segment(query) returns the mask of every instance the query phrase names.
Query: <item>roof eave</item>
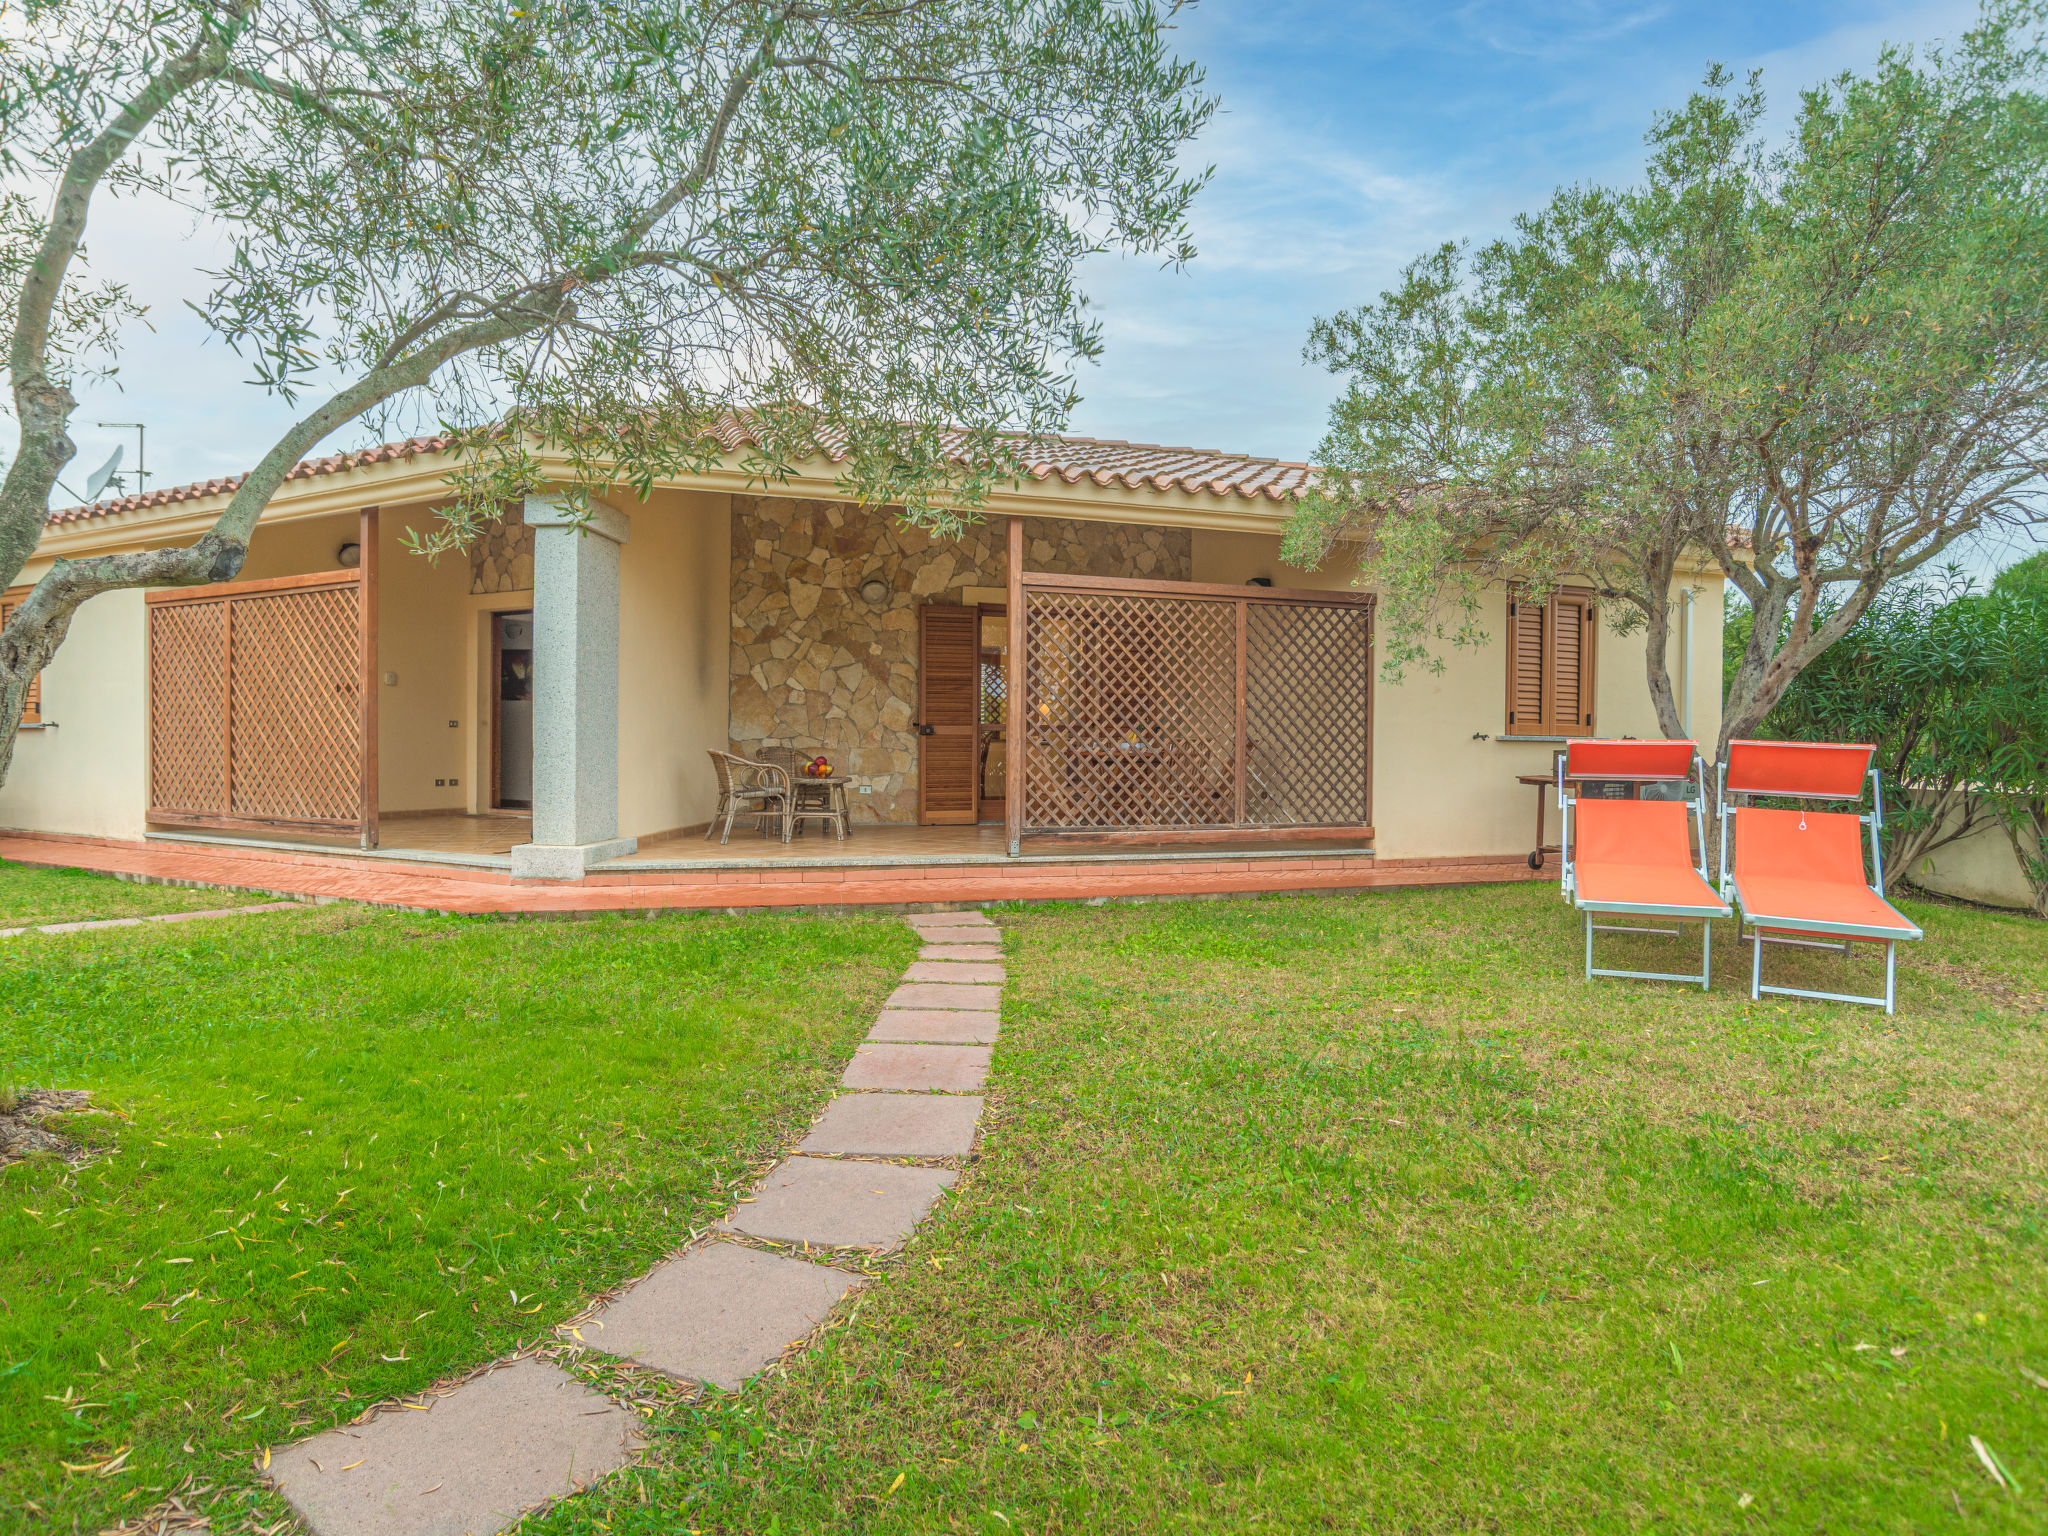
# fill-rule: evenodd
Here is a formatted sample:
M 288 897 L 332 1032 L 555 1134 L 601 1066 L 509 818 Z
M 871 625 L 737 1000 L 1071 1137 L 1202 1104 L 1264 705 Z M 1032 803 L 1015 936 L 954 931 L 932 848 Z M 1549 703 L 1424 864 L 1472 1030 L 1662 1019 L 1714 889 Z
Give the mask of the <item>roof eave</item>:
M 995 489 L 983 509 L 988 514 L 1044 516 L 1238 532 L 1277 532 L 1283 526 L 1292 498 L 1261 488 L 1186 489 L 1081 473 L 1072 478 L 1051 470 Z M 444 497 L 455 454 L 440 450 L 285 481 L 262 512 L 260 523 L 275 524 L 351 512 L 370 505 L 395 506 L 434 502 Z M 37 559 L 77 556 L 113 549 L 191 541 L 210 529 L 232 499 L 229 490 L 164 505 L 127 509 L 48 525 L 38 548 Z M 743 454 L 734 451 L 711 469 L 657 482 L 663 488 L 843 501 L 836 465 L 821 454 L 795 466 L 787 479 L 766 483 L 743 467 Z M 567 457 L 543 452 L 541 462 L 550 482 L 568 483 L 571 478 Z

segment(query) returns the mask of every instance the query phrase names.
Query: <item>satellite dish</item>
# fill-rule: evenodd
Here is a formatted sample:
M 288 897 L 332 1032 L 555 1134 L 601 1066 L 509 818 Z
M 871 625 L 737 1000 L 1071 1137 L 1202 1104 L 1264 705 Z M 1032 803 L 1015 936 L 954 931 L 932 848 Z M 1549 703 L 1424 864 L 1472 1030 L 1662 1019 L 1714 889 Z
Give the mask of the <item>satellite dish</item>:
M 123 456 L 123 447 L 117 446 L 110 457 L 92 475 L 88 481 L 86 496 L 88 502 L 96 501 L 110 482 L 114 480 Z

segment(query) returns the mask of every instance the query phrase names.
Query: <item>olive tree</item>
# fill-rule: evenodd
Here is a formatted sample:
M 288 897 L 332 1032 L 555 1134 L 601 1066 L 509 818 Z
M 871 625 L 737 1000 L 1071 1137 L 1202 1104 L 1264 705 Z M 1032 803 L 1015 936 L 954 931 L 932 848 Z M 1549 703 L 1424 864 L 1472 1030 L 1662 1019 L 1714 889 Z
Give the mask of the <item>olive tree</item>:
M 1061 424 L 1074 399 L 1070 362 L 1100 345 L 1074 281 L 1080 260 L 1108 248 L 1186 259 L 1185 214 L 1201 180 L 1179 161 L 1212 109 L 1152 0 L 524 0 L 506 7 L 414 0 L 19 0 L 0 4 L 0 308 L 16 445 L 0 488 L 0 587 L 13 583 L 35 552 L 57 478 L 73 455 L 74 383 L 117 360 L 132 296 L 92 274 L 93 211 L 126 194 L 166 197 L 219 227 L 229 247 L 200 313 L 297 417 L 258 457 L 213 526 L 190 545 L 56 562 L 0 631 L 0 777 L 31 680 L 56 651 L 79 604 L 113 588 L 218 582 L 239 572 L 260 512 L 302 455 L 352 421 L 410 414 L 456 436 L 461 467 L 428 550 L 466 541 L 507 497 L 539 482 L 543 453 L 575 493 L 649 484 L 719 452 L 706 430 L 729 408 L 750 410 L 757 471 L 771 476 L 823 435 L 844 446 L 850 490 L 944 527 L 1011 467 L 1020 441 Z
M 2048 522 L 2048 163 L 2040 4 L 1996 1 L 1950 49 L 1885 48 L 1873 69 L 1806 90 L 1787 141 L 1765 142 L 1761 84 L 1715 69 L 1684 107 L 1655 121 L 1640 185 L 1567 188 L 1476 254 L 1448 245 L 1417 260 L 1377 302 L 1316 322 L 1307 353 L 1349 379 L 1318 454 L 1329 470 L 1289 528 L 1289 557 L 1313 564 L 1341 538 L 1363 546 L 1363 577 L 1382 588 L 1390 667 L 1437 660 L 1438 645 L 1482 643 L 1477 596 L 1489 583 L 1591 578 L 1610 624 L 1645 634 L 1646 686 L 1666 735 L 1684 734 L 1666 657 L 1675 579 L 1699 562 L 1737 588 L 1757 618 L 1727 690 L 1720 743 L 1754 732 L 1797 675 L 1853 627 L 1882 592 L 1982 530 Z

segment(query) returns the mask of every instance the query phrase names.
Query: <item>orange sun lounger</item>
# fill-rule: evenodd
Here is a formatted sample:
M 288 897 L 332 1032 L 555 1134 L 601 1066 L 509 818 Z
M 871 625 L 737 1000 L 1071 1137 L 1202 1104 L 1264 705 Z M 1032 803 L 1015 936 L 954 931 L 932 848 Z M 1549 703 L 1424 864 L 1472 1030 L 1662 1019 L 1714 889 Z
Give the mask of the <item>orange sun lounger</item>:
M 1733 741 L 1720 771 L 1721 889 L 1737 903 L 1753 938 L 1752 999 L 1765 992 L 1876 1005 L 1894 1012 L 1896 942 L 1923 938 L 1923 932 L 1884 900 L 1880 836 L 1883 818 L 1880 776 L 1869 765 L 1872 746 L 1781 742 Z M 1760 974 L 1765 943 L 1851 952 L 1854 941 L 1885 945 L 1885 990 L 1880 997 L 1764 985 Z M 1866 776 L 1873 787 L 1872 812 L 1785 810 L 1730 803 L 1729 796 L 1859 801 Z M 1865 874 L 1864 835 L 1868 828 L 1869 874 Z
M 1711 984 L 1711 922 L 1732 912 L 1706 879 L 1705 782 L 1693 741 L 1572 740 L 1558 762 L 1557 794 L 1563 820 L 1561 890 L 1585 916 L 1585 967 L 1588 980 L 1595 975 Z M 1702 971 L 1696 975 L 1597 968 L 1594 964 L 1595 931 L 1646 933 L 1678 937 L 1681 929 L 1596 922 L 1602 913 L 1703 922 Z M 1686 800 L 1610 800 L 1575 797 L 1568 792 L 1569 783 L 1591 781 L 1687 785 Z M 1699 854 L 1693 854 L 1693 831 L 1699 832 Z

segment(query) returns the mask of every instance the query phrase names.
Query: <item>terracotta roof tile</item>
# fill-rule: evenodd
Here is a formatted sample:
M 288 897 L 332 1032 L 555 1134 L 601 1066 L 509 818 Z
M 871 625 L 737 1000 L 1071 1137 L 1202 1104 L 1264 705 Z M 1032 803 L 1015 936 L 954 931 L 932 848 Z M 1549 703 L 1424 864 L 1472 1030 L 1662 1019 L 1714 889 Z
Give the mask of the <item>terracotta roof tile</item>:
M 1041 482 L 1055 477 L 1070 486 L 1086 478 L 1101 486 L 1285 502 L 1294 499 L 1312 482 L 1312 465 L 1197 449 L 1061 436 L 1044 440 L 1046 446 L 1026 460 L 1026 474 Z M 47 521 L 58 525 L 233 493 L 245 477 L 239 475 L 163 488 L 96 504 L 52 510 Z M 454 440 L 447 436 L 425 436 L 299 462 L 287 475 L 287 480 L 309 479 L 447 450 Z M 747 422 L 729 413 L 712 431 L 727 452 L 758 444 Z M 844 433 L 827 432 L 820 445 L 829 462 L 842 462 L 846 454 Z M 948 451 L 953 454 L 966 433 L 949 435 Z

